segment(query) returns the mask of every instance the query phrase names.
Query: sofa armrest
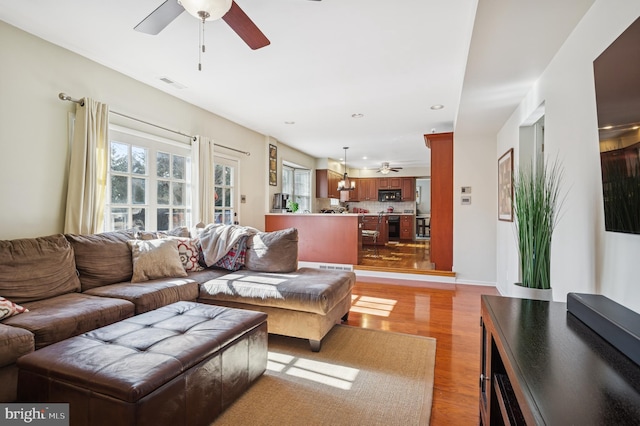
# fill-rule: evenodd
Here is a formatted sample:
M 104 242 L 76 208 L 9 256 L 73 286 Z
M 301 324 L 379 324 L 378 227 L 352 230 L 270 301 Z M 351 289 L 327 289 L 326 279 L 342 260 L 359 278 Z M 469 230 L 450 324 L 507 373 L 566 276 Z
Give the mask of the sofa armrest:
M 30 332 L 21 328 L 9 326 L 4 324 L 0 324 L 0 367 L 2 367 L 13 364 L 21 356 L 34 351 L 35 344 L 34 339 L 34 335 Z

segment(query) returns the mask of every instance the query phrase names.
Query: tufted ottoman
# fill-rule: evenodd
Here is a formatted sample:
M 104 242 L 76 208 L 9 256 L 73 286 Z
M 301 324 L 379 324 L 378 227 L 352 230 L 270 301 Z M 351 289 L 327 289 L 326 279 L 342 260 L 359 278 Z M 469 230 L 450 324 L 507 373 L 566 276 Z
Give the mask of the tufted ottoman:
M 208 425 L 227 407 L 241 395 L 266 370 L 267 354 L 267 317 L 264 313 L 186 302 L 178 302 L 54 344 L 22 357 L 17 362 L 19 369 L 18 398 L 19 402 L 68 402 L 70 406 L 70 425 Z

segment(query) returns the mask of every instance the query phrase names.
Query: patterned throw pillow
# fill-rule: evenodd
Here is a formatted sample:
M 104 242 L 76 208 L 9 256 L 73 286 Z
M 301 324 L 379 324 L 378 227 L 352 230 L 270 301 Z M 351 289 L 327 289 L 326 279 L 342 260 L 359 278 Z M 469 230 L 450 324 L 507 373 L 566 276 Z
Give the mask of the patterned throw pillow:
M 190 239 L 192 238 L 175 238 L 178 242 L 178 248 L 180 259 L 186 272 L 194 272 L 201 271 L 205 269 L 199 262 L 202 251 L 198 238 Z
M 0 297 L 0 320 L 25 312 L 29 312 L 29 310 L 8 300 L 3 297 Z
M 236 271 L 240 269 L 245 265 L 246 251 L 246 245 L 247 237 L 243 235 L 239 240 L 224 257 L 223 257 L 217 262 L 213 265 L 221 268 L 232 271 Z

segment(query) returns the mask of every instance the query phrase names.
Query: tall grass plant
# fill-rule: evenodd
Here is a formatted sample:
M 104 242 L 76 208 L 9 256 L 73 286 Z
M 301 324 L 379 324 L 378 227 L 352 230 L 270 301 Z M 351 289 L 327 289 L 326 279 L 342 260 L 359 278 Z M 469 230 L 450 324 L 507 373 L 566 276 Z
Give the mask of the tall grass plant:
M 522 281 L 518 284 L 524 287 L 539 289 L 550 289 L 550 260 L 552 236 L 564 198 L 561 195 L 560 191 L 563 179 L 563 169 L 561 164 L 557 159 L 553 164 L 534 167 L 533 165 L 518 169 L 517 175 L 514 180 L 514 210 L 517 242 L 519 253 L 520 269 Z

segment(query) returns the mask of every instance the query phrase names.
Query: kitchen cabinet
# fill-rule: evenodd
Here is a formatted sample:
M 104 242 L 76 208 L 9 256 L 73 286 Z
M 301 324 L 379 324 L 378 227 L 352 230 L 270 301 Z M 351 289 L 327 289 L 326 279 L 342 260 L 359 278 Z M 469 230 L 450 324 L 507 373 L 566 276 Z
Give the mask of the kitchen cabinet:
M 378 189 L 401 189 L 402 187 L 402 180 L 404 180 L 400 177 L 386 177 L 384 178 L 375 178 L 378 184 Z
M 373 215 L 366 215 L 363 217 L 362 228 L 364 230 L 379 230 L 379 235 L 374 244 L 373 238 L 362 236 L 362 245 L 373 245 L 384 246 L 388 241 L 388 217 L 384 215 L 383 216 Z
M 332 170 L 324 169 L 318 169 L 316 172 L 316 198 L 334 198 L 339 199 L 341 195 L 337 189 L 339 181 L 343 178 L 341 174 Z
M 356 185 L 356 200 L 352 199 L 352 201 L 377 201 L 378 197 L 377 190 L 377 178 L 358 178 Z
M 415 178 L 411 177 L 402 178 L 402 196 L 401 201 L 415 201 L 416 186 L 416 182 Z
M 400 216 L 400 240 L 413 240 L 415 233 L 414 229 L 415 221 L 415 215 L 404 214 Z

